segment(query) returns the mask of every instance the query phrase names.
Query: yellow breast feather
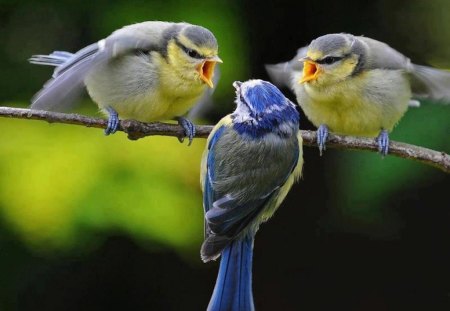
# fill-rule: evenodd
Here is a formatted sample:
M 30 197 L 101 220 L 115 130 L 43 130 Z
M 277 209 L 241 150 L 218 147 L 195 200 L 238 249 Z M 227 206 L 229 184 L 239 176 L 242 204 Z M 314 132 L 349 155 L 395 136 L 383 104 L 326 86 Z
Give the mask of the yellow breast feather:
M 298 101 L 308 118 L 317 126 L 325 123 L 331 131 L 341 134 L 363 136 L 376 137 L 381 129 L 391 130 L 406 111 L 411 97 L 410 87 L 402 72 L 389 70 L 371 70 L 341 82 L 321 88 L 317 88 L 307 84 L 297 93 Z

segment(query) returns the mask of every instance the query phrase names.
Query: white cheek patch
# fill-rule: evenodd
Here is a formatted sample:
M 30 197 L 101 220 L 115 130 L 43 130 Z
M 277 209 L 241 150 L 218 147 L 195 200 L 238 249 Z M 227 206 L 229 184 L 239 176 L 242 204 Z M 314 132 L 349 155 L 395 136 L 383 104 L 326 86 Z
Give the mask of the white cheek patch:
M 246 104 L 242 103 L 240 99 L 236 99 L 237 107 L 234 113 L 233 114 L 235 118 L 234 117 L 234 122 L 236 123 L 240 123 L 253 119 L 250 115 L 250 113 L 249 109 Z

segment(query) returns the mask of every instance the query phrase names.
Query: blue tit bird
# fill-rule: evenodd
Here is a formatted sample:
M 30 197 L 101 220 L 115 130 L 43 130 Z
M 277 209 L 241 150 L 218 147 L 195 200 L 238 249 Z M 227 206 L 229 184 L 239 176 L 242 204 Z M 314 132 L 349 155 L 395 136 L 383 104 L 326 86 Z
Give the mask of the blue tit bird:
M 101 111 L 109 116 L 108 125 L 105 131 L 106 136 L 118 130 L 119 118 L 132 119 L 144 122 L 167 120 L 175 118 L 184 129 L 190 143 L 195 134 L 195 128 L 190 121 L 182 117 L 202 96 L 208 87 L 213 88 L 213 77 L 216 64 L 222 62 L 218 55 L 218 43 L 212 32 L 200 26 L 183 23 L 149 21 L 126 26 L 114 32 L 106 38 L 84 48 L 74 54 L 66 52 L 56 51 L 49 55 L 33 55 L 29 61 L 34 64 L 56 66 L 53 76 L 33 98 L 31 108 L 45 110 L 63 110 L 71 104 L 81 89 L 85 86 L 90 96 L 98 105 Z
M 389 138 L 388 134 L 400 120 L 410 106 L 421 105 L 416 99 L 427 98 L 437 101 L 450 101 L 450 72 L 414 64 L 408 58 L 384 43 L 370 38 L 343 33 L 324 35 L 312 41 L 309 46 L 298 49 L 296 56 L 291 61 L 274 65 L 265 65 L 272 80 L 276 85 L 289 87 L 295 93 L 299 104 L 308 118 L 318 129 L 317 141 L 322 155 L 329 130 L 339 134 L 373 137 L 377 137 L 380 153 L 385 156 L 388 152 Z
M 205 215 L 205 239 L 201 248 L 201 257 L 204 263 L 222 256 L 216 284 L 208 307 L 209 311 L 223 311 L 254 310 L 252 290 L 252 260 L 254 237 L 260 225 L 271 217 L 284 199 L 295 180 L 300 177 L 303 163 L 302 152 L 302 140 L 299 129 L 299 114 L 294 104 L 287 99 L 275 86 L 268 82 L 260 80 L 250 80 L 243 83 L 235 81 L 237 109 L 233 113 L 225 117 L 215 126 L 208 139 L 202 162 L 201 184 L 203 191 L 203 203 Z

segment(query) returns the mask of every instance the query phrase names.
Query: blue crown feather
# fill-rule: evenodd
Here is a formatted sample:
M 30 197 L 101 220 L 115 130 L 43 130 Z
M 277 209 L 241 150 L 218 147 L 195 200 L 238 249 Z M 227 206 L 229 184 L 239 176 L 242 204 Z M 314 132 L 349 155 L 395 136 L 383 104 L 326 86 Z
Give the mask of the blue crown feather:
M 246 134 L 252 137 L 258 138 L 270 133 L 286 136 L 286 126 L 279 126 L 284 125 L 298 128 L 299 124 L 299 114 L 294 104 L 285 97 L 277 87 L 270 83 L 262 80 L 251 80 L 244 83 L 235 85 L 237 88 L 237 96 L 236 100 L 238 107 L 232 116 L 235 130 L 240 134 Z

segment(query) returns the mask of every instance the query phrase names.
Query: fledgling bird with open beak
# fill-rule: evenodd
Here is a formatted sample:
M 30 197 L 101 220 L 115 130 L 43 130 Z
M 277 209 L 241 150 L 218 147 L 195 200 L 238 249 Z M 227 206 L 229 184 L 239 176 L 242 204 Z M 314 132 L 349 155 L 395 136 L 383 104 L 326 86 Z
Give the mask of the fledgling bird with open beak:
M 377 137 L 380 153 L 385 156 L 388 152 L 389 140 L 388 134 L 407 111 L 408 106 L 417 106 L 421 104 L 415 99 L 427 98 L 437 101 L 450 102 L 450 72 L 414 64 L 408 58 L 382 42 L 365 37 L 342 33 L 324 35 L 312 41 L 310 45 L 299 49 L 296 56 L 291 61 L 274 65 L 266 65 L 267 71 L 276 85 L 289 87 L 296 95 L 298 103 L 310 121 L 318 127 L 317 140 L 321 155 L 326 143 L 329 130 L 339 134 L 372 137 Z
M 208 88 L 213 88 L 213 77 L 216 63 L 222 62 L 218 55 L 218 44 L 214 34 L 204 27 L 183 23 L 149 21 L 126 26 L 114 32 L 106 38 L 84 48 L 74 54 L 66 52 L 56 51 L 49 55 L 36 55 L 30 58 L 30 62 L 34 64 L 56 66 L 53 76 L 33 98 L 31 108 L 45 110 L 63 110 L 71 104 L 81 89 L 85 86 L 89 94 L 103 112 L 109 116 L 108 125 L 104 134 L 112 134 L 118 129 L 119 119 L 133 119 L 144 122 L 167 120 L 175 118 L 184 129 L 190 143 L 195 135 L 195 127 L 190 121 L 182 117 L 201 97 Z

